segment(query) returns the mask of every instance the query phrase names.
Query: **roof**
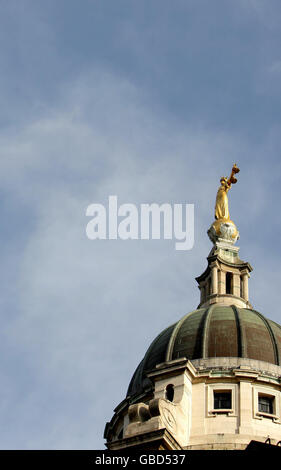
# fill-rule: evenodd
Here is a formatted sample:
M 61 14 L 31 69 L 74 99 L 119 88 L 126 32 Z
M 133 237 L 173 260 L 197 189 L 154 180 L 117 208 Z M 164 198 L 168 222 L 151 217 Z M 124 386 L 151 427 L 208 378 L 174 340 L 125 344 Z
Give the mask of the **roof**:
M 176 323 L 167 328 L 159 334 L 149 347 L 143 359 L 137 368 L 133 376 L 128 389 L 127 396 L 131 396 L 142 392 L 149 385 L 149 381 L 146 377 L 146 373 L 154 368 L 159 363 L 185 357 L 190 360 L 203 358 L 222 357 L 239 357 L 259 360 L 281 366 L 281 327 L 276 323 L 267 319 L 260 313 L 253 309 L 241 308 L 234 306 L 224 306 L 216 304 L 205 308 L 198 309 L 186 315 Z

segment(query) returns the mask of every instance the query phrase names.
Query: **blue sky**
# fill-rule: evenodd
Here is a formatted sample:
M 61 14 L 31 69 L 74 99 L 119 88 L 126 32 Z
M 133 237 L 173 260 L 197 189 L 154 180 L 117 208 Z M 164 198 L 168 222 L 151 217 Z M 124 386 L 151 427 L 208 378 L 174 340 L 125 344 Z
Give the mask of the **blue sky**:
M 156 0 L 2 1 L 0 5 L 0 167 L 1 341 L 0 441 L 2 449 L 78 449 L 103 448 L 103 430 L 115 407 L 124 397 L 131 377 L 149 344 L 160 331 L 198 306 L 199 294 L 194 278 L 203 272 L 211 245 L 205 233 L 213 219 L 214 202 L 220 176 L 228 174 L 234 161 L 240 166 L 239 181 L 229 195 L 231 216 L 240 230 L 240 256 L 255 267 L 250 280 L 250 299 L 257 310 L 280 323 L 280 187 L 281 6 L 278 0 Z M 174 249 L 174 241 L 89 241 L 85 235 L 87 206 L 93 202 L 106 203 L 109 195 L 116 195 L 121 203 L 195 203 L 195 245 L 191 251 L 179 252 Z

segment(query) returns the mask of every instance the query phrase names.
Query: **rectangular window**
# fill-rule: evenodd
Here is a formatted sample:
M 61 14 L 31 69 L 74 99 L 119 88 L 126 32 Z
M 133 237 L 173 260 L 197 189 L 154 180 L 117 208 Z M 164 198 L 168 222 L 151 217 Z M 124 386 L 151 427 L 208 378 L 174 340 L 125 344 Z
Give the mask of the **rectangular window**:
M 218 391 L 214 391 L 214 409 L 231 409 L 232 406 L 231 401 L 231 391 L 222 391 L 224 392 Z
M 270 396 L 263 395 L 259 394 L 258 399 L 258 408 L 261 413 L 273 414 L 274 406 L 274 397 Z

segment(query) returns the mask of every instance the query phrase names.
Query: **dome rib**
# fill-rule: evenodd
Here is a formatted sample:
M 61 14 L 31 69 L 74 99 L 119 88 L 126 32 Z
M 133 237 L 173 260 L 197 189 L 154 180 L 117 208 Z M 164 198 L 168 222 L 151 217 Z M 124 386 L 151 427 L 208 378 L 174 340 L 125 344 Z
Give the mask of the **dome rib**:
M 210 322 L 211 315 L 214 309 L 215 305 L 216 304 L 214 304 L 207 309 L 204 316 L 204 324 L 202 333 L 201 348 L 202 346 L 201 354 L 202 358 L 204 358 L 208 357 L 207 350 L 208 352 L 208 334 Z
M 165 361 L 163 356 L 161 360 L 161 355 L 158 351 L 159 347 L 154 351 L 155 347 L 159 345 L 161 339 L 165 338 L 165 336 L 169 330 L 173 330 L 176 325 L 177 324 L 173 324 L 168 327 L 159 334 L 153 341 L 150 345 L 144 357 L 140 363 L 133 376 L 128 388 L 127 392 L 127 396 L 133 395 L 139 391 L 142 387 L 143 379 L 147 370 L 154 367 L 148 367 L 148 362 L 152 362 L 152 356 L 156 355 L 155 359 L 156 363 Z M 165 345 L 164 341 L 164 350 L 166 350 Z
M 234 305 L 222 305 L 214 304 L 206 308 L 200 308 L 184 315 L 177 323 L 171 325 L 159 334 L 150 346 L 135 372 L 128 388 L 127 397 L 141 395 L 149 386 L 147 373 L 155 368 L 157 364 L 181 358 L 185 358 L 192 361 L 198 359 L 209 359 L 219 357 L 241 358 L 266 362 L 270 364 L 281 365 L 281 327 L 276 323 L 267 319 L 260 313 L 252 309 L 238 307 Z
M 157 343 L 161 336 L 165 334 L 168 329 L 169 331 L 170 326 L 169 326 L 158 335 L 153 341 L 149 347 L 142 361 L 141 369 L 140 372 L 142 376 L 145 370 L 145 366 L 152 350 Z
M 167 349 L 165 359 L 166 362 L 172 360 L 174 347 L 177 336 L 178 333 L 182 325 L 187 318 L 195 312 L 197 311 L 195 310 L 191 312 L 190 312 L 187 314 L 180 320 L 175 325 L 175 327 L 170 338 Z
M 235 305 L 232 305 L 231 307 L 234 313 L 235 318 L 236 322 L 237 329 L 237 333 L 238 353 L 238 357 L 244 357 L 244 352 L 245 354 L 244 347 L 243 334 L 240 317 L 239 310 Z
M 281 364 L 281 326 L 275 322 L 271 320 L 269 320 L 270 327 L 271 327 L 276 344 L 277 348 L 277 353 L 279 364 L 280 366 Z
M 273 331 L 268 320 L 261 314 L 255 310 L 253 310 L 263 321 L 268 331 L 272 342 L 275 359 L 275 363 L 278 365 L 280 365 L 280 361 L 278 347 L 276 339 Z
M 242 335 L 242 357 L 261 360 L 278 365 L 278 357 L 276 349 L 276 342 L 270 325 L 266 318 L 260 313 L 253 309 L 238 308 Z

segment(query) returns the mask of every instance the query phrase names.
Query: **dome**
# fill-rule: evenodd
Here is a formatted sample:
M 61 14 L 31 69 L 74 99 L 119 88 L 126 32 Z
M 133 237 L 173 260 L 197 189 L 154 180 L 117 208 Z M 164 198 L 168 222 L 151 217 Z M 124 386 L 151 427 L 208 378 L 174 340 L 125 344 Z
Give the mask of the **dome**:
M 148 349 L 143 359 L 137 368 L 129 385 L 127 396 L 141 394 L 149 385 L 149 381 L 146 377 L 146 372 L 154 369 L 157 364 L 185 357 L 190 360 L 219 357 L 233 357 L 254 359 L 281 366 L 281 327 L 273 321 L 267 319 L 261 314 L 255 310 L 247 308 L 240 308 L 234 305 L 226 306 L 216 304 L 205 308 L 200 308 L 186 315 L 176 323 L 161 332 L 152 343 Z

